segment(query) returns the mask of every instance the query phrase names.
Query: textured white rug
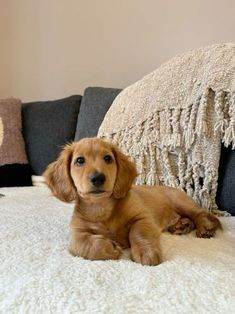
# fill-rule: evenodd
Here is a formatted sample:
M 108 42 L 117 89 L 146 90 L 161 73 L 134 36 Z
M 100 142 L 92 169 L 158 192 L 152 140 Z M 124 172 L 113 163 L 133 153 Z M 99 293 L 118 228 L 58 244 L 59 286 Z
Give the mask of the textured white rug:
M 167 234 L 162 235 L 162 245 L 164 261 L 161 265 L 154 267 L 142 266 L 131 261 L 127 258 L 117 261 L 99 261 L 93 262 L 70 256 L 66 249 L 69 238 L 69 224 L 73 206 L 58 201 L 50 195 L 47 189 L 42 187 L 31 187 L 29 188 L 1 188 L 0 192 L 6 196 L 0 199 L 0 313 L 126 313 L 235 313 L 235 218 L 221 218 L 225 231 L 213 239 L 196 239 L 193 234 L 185 236 L 174 236 Z

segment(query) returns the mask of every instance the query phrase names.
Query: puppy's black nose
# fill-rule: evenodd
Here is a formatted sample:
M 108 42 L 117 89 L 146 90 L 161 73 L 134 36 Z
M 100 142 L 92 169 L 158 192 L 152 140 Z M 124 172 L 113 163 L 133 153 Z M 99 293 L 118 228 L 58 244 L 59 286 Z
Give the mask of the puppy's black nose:
M 92 183 L 95 187 L 99 187 L 103 185 L 106 179 L 105 175 L 102 173 L 95 173 L 91 175 L 90 179 Z

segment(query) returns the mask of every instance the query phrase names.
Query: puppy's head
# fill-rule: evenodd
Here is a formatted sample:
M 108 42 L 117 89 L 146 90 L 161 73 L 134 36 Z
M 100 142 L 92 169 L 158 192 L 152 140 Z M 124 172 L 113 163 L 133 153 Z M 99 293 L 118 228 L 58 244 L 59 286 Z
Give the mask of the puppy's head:
M 50 188 L 55 196 L 61 200 L 66 202 L 70 202 L 80 197 L 90 200 L 112 196 L 117 199 L 125 197 L 131 186 L 137 174 L 135 164 L 114 145 L 97 138 L 87 138 L 66 146 L 62 152 L 58 160 L 49 165 L 44 174 L 47 184 Z

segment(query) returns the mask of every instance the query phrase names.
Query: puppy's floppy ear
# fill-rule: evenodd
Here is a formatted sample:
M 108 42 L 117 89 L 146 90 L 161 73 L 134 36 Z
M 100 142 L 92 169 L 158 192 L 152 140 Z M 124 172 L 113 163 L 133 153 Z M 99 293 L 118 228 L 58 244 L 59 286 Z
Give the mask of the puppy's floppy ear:
M 57 160 L 49 165 L 47 169 L 43 175 L 45 178 L 46 183 L 51 190 L 54 195 L 62 201 L 67 202 L 71 202 L 76 199 L 77 194 L 75 186 L 72 179 L 70 175 L 70 167 L 72 156 L 73 149 L 72 144 L 68 144 L 64 149 Z
M 117 175 L 116 180 L 113 191 L 113 194 L 116 199 L 125 197 L 137 175 L 137 172 L 135 163 L 130 160 L 128 156 L 127 156 L 123 153 L 114 145 L 113 146 L 113 153 L 114 153 L 117 165 Z

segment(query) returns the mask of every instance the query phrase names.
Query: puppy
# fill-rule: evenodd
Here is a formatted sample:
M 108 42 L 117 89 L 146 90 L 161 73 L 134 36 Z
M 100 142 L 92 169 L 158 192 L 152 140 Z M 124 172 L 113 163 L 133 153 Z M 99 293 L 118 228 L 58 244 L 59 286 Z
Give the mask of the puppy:
M 161 261 L 161 252 L 159 240 L 162 231 L 167 231 L 176 234 L 186 234 L 195 228 L 197 237 L 209 238 L 214 236 L 217 229 L 222 227 L 219 220 L 198 205 L 185 193 L 174 188 L 163 186 L 142 186 L 132 185 L 137 175 L 135 164 L 114 145 L 97 138 L 86 138 L 68 145 L 64 149 L 57 161 L 53 162 L 44 173 L 47 184 L 55 196 L 61 200 L 67 202 L 76 201 L 71 223 L 71 239 L 69 250 L 73 256 L 79 256 L 92 260 L 98 260 L 119 259 L 124 248 L 130 248 L 132 260 L 145 265 L 158 265 Z

